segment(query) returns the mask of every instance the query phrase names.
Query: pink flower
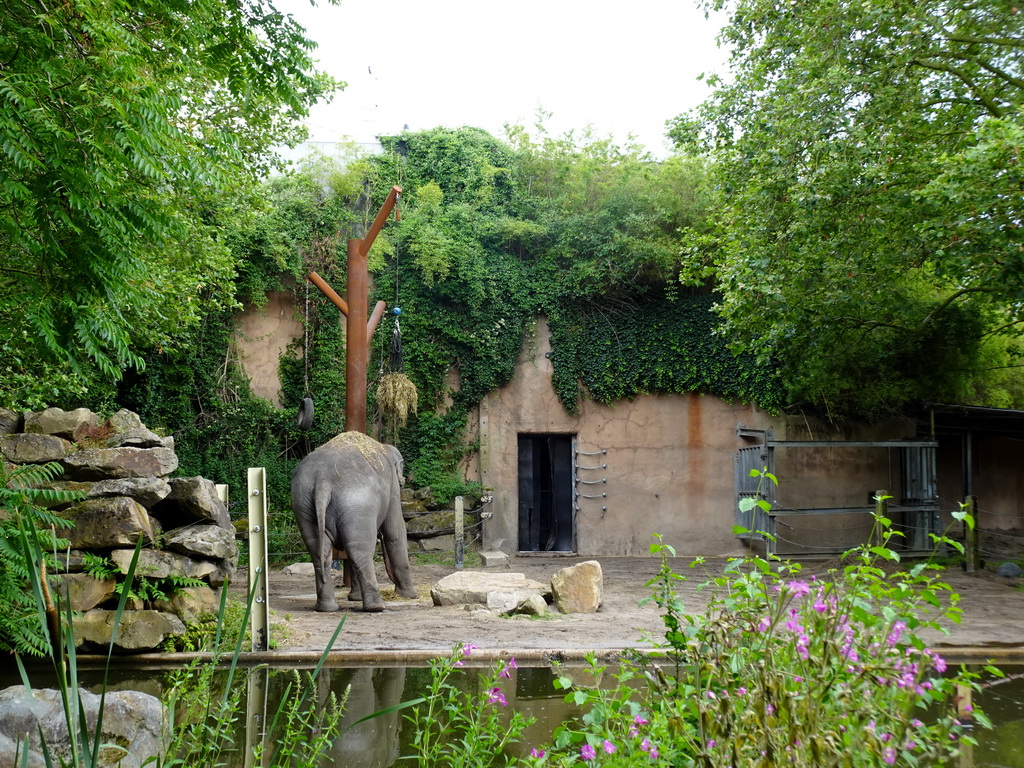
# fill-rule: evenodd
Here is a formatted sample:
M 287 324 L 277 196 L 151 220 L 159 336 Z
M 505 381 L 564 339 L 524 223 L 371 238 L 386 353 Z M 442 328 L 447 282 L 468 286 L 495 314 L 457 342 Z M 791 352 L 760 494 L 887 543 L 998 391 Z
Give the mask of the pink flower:
M 533 748 L 530 753 L 530 757 L 537 758 L 543 757 L 545 754 L 545 750 L 540 750 Z
M 596 752 L 593 746 L 586 744 L 582 746 L 581 751 L 580 750 L 581 758 L 585 761 L 593 761 L 596 757 Z
M 710 749 L 714 748 L 716 744 L 716 740 L 712 739 L 707 742 L 707 748 Z
M 810 593 L 810 587 L 806 582 L 800 581 L 790 581 L 787 586 L 793 593 L 795 598 L 801 598 Z
M 893 765 L 896 761 L 896 749 L 890 746 L 888 746 L 883 749 L 883 762 L 888 765 Z
M 819 598 L 813 603 L 813 609 L 819 613 L 822 613 L 826 611 L 828 606 Z
M 610 741 L 605 739 L 602 746 L 604 751 L 609 754 L 613 754 L 616 750 L 615 745 Z
M 759 622 L 757 626 L 757 631 L 762 632 L 767 631 L 770 626 L 770 621 L 768 617 L 763 617 Z
M 940 674 L 946 671 L 947 667 L 945 660 L 940 655 L 936 653 L 931 653 L 934 669 Z
M 489 692 L 488 704 L 499 704 L 504 707 L 507 706 L 507 701 L 500 687 L 493 687 Z
M 468 644 L 463 647 L 463 655 L 466 657 L 470 656 L 472 651 L 478 648 L 478 646 L 474 644 Z

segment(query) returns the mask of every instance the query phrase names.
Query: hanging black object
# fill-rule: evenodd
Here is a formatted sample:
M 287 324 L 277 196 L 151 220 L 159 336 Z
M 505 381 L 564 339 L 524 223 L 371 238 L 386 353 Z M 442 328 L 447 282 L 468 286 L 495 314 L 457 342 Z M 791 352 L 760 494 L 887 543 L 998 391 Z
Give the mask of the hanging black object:
M 299 430 L 306 431 L 310 429 L 313 423 L 314 411 L 314 403 L 311 397 L 306 397 L 302 399 L 297 416 L 296 423 Z
M 391 348 L 389 358 L 388 372 L 393 373 L 404 373 L 404 363 L 402 349 L 401 329 L 398 316 L 401 312 L 401 307 L 395 307 L 393 313 L 395 316 Z
M 303 362 L 304 370 L 304 387 L 306 396 L 301 400 L 296 419 L 297 428 L 301 431 L 307 431 L 312 427 L 314 414 L 314 400 L 309 396 L 309 376 L 308 372 L 309 358 L 309 286 L 307 282 L 305 289 L 305 297 L 304 322 L 303 326 L 304 334 L 303 342 L 304 346 Z

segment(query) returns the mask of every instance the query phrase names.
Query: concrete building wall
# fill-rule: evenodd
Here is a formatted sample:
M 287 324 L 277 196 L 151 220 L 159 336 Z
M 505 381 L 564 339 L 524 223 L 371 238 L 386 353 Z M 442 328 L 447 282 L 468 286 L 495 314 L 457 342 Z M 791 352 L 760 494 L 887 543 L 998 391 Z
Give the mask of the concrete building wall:
M 581 555 L 646 555 L 657 532 L 682 555 L 717 555 L 740 552 L 745 544 L 731 533 L 736 517 L 734 482 L 736 450 L 761 441 L 737 437 L 736 426 L 773 431 L 777 440 L 887 440 L 916 437 L 914 421 L 899 418 L 876 424 L 850 423 L 841 428 L 797 416 L 773 417 L 750 406 L 727 403 L 714 396 L 647 395 L 605 406 L 583 400 L 576 415 L 566 414 L 551 385 L 550 331 L 542 318 L 524 340 L 513 382 L 484 398 L 467 425 L 467 442 L 479 442 L 480 451 L 469 455 L 461 468 L 468 479 L 481 481 L 494 497 L 484 529 L 484 546 L 519 552 L 519 435 L 572 435 L 581 466 L 608 465 L 606 470 L 578 470 L 577 480 L 606 479 L 600 485 L 576 485 L 581 494 L 608 496 L 576 500 L 574 550 Z M 776 497 L 780 508 L 869 506 L 875 490 L 886 489 L 900 501 L 900 448 L 782 447 L 775 449 L 775 472 L 780 482 Z M 280 406 L 279 359 L 293 340 L 302 338 L 303 328 L 290 293 L 272 293 L 263 307 L 246 309 L 239 317 L 235 348 L 256 394 Z M 1004 437 L 979 437 L 972 457 L 983 528 L 1018 528 L 1022 523 L 1020 500 L 1024 495 L 1024 442 Z M 861 515 L 779 515 L 779 552 L 845 548 L 865 541 L 871 518 Z M 962 436 L 940 434 L 938 482 L 944 528 L 962 496 Z M 446 385 L 452 392 L 459 387 L 458 372 L 453 370 Z M 898 513 L 892 515 L 897 526 L 906 523 Z
M 286 292 L 270 292 L 267 297 L 267 303 L 261 307 L 249 306 L 238 316 L 234 338 L 235 347 L 254 394 L 268 400 L 277 407 L 281 406 L 280 395 L 279 360 L 293 340 L 302 338 L 304 329 L 301 319 L 297 314 L 293 294 Z
M 730 532 L 734 523 L 734 454 L 743 441 L 736 437 L 736 425 L 770 427 L 771 419 L 751 406 L 731 405 L 713 396 L 644 396 L 606 406 L 583 400 L 576 415 L 566 414 L 551 385 L 550 335 L 546 322 L 539 320 L 524 344 L 513 382 L 487 396 L 479 407 L 480 466 L 482 483 L 493 490 L 492 518 L 485 522 L 484 545 L 508 552 L 518 552 L 518 435 L 523 434 L 575 434 L 577 450 L 586 454 L 607 450 L 607 455 L 580 457 L 580 462 L 607 463 L 607 470 L 578 473 L 581 479 L 600 475 L 608 480 L 599 486 L 578 486 L 583 493 L 607 492 L 607 498 L 579 498 L 576 516 L 576 551 L 581 555 L 646 555 L 657 532 L 682 555 L 719 555 L 738 552 L 742 544 Z

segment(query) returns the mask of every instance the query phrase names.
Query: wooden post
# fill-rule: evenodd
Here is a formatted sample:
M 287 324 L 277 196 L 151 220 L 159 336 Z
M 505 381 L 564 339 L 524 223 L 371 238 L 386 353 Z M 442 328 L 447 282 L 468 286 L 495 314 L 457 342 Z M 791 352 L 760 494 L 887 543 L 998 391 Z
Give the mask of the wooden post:
M 252 651 L 267 651 L 269 647 L 269 615 L 267 569 L 268 556 L 267 551 L 267 513 L 268 503 L 266 489 L 266 472 L 264 468 L 248 468 L 249 572 L 249 593 L 254 596 L 250 610 L 251 644 Z
M 348 244 L 347 275 L 348 279 L 348 298 L 347 302 L 339 296 L 314 272 L 307 276 L 346 316 L 346 393 L 345 430 L 366 433 L 366 402 L 368 355 L 369 340 L 386 307 L 385 302 L 377 302 L 372 317 L 368 317 L 369 286 L 368 265 L 368 252 L 391 212 L 396 208 L 401 191 L 401 187 L 393 187 L 363 239 L 349 239 Z M 396 221 L 400 217 L 396 210 Z
M 965 571 L 971 574 L 980 568 L 979 532 L 977 514 L 977 496 L 967 496 L 963 504 L 963 511 L 971 516 L 972 524 L 964 523 L 965 551 Z
M 455 499 L 454 541 L 455 563 L 455 567 L 460 570 L 463 568 L 464 554 L 464 496 L 457 496 Z
M 345 426 L 346 431 L 366 432 L 366 381 L 368 349 L 366 330 L 368 315 L 368 277 L 367 258 L 360 253 L 361 240 L 348 240 L 348 308 L 346 330 L 346 393 Z

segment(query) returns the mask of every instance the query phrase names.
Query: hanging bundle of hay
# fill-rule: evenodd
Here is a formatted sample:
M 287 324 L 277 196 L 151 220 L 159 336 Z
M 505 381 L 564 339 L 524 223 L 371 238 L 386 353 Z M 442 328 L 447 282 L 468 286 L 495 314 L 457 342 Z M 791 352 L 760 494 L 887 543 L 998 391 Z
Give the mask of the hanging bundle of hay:
M 415 384 L 402 372 L 389 372 L 380 378 L 376 392 L 377 404 L 380 411 L 389 424 L 392 432 L 397 431 L 396 427 L 402 427 L 406 425 L 409 413 L 416 413 L 418 406 L 418 394 Z

